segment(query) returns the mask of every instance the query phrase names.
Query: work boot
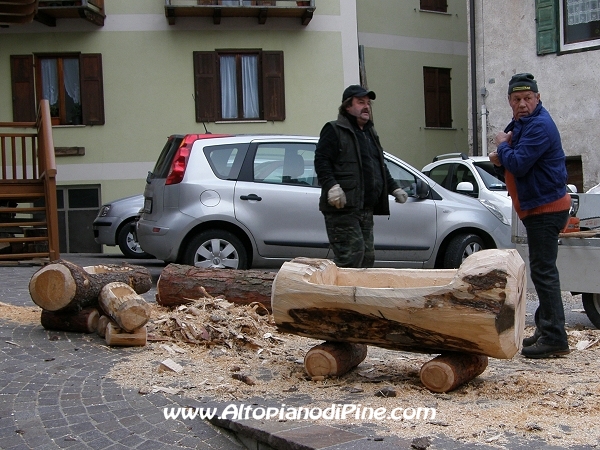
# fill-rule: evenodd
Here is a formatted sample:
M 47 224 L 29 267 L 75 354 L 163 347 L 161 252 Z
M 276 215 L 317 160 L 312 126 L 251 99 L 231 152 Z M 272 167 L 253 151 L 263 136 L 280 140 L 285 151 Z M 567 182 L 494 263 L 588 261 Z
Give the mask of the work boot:
M 522 349 L 521 353 L 524 357 L 536 359 L 547 358 L 565 355 L 570 353 L 570 349 L 568 344 L 554 345 L 544 344 L 538 341 L 533 344 Z
M 523 339 L 522 344 L 523 347 L 528 347 L 536 343 L 537 341 L 541 335 L 538 331 L 537 329 L 536 329 L 533 335 L 529 337 Z

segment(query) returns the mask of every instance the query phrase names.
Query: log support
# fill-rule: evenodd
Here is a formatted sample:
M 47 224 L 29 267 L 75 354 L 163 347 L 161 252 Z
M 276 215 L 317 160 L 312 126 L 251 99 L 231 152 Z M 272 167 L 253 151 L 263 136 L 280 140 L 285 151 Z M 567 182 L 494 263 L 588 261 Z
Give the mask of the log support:
M 420 378 L 422 383 L 430 390 L 434 392 L 443 393 L 450 391 L 473 379 L 485 371 L 488 364 L 488 357 L 483 355 L 477 355 L 462 353 L 450 353 L 440 355 L 423 365 L 420 371 Z
M 349 343 L 343 342 L 325 342 L 310 349 L 306 354 L 304 359 L 304 363 L 306 371 L 311 377 L 320 376 L 328 377 L 333 376 L 340 376 L 346 373 L 358 365 L 366 358 L 367 352 L 367 346 L 362 344 Z

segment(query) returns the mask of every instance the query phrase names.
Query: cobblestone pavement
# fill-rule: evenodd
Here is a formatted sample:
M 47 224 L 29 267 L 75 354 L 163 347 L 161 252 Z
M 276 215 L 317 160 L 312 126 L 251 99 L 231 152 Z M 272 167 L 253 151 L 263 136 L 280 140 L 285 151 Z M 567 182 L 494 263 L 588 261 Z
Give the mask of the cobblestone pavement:
M 161 393 L 141 394 L 135 390 L 125 389 L 106 377 L 110 368 L 124 357 L 123 349 L 106 347 L 96 335 L 47 331 L 39 325 L 20 324 L 0 318 L 0 449 L 179 449 L 183 448 L 206 449 L 292 449 L 379 450 L 411 448 L 411 440 L 392 437 L 376 440 L 377 429 L 373 424 L 351 429 L 289 422 L 239 421 L 215 420 L 216 426 L 204 420 L 165 420 L 162 408 L 179 405 L 223 408 L 220 404 Z M 23 263 L 19 265 L 0 265 L 0 302 L 18 306 L 33 306 L 27 287 L 31 276 L 40 269 L 39 265 Z M 101 264 L 120 264 L 124 257 L 116 255 L 70 255 L 62 257 L 81 266 Z M 154 279 L 154 287 L 143 296 L 150 302 L 154 301 L 156 281 L 165 263 L 154 260 L 131 260 L 127 262 L 146 266 Z M 484 445 L 466 446 L 443 436 L 436 436 L 433 448 L 493 448 Z M 521 442 L 514 440 L 509 448 L 531 448 L 532 441 Z M 311 399 L 290 399 L 285 403 L 302 405 Z M 535 448 L 557 448 L 536 441 Z

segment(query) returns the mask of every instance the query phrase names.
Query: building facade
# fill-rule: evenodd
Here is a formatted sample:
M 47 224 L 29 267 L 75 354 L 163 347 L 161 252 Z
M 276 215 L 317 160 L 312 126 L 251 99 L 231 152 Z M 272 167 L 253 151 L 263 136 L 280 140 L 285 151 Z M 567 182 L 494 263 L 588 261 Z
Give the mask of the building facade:
M 600 143 L 600 137 L 594 130 L 600 112 L 596 76 L 600 68 L 600 60 L 596 51 L 600 50 L 600 3 L 580 0 L 535 0 L 504 2 L 489 0 L 468 0 L 471 35 L 468 43 L 473 51 L 469 53 L 469 142 L 475 154 L 487 154 L 495 148 L 492 141 L 497 132 L 503 130 L 512 117 L 507 98 L 507 87 L 512 74 L 530 71 L 537 80 L 542 102 L 552 115 L 561 133 L 563 145 L 566 154 L 569 183 L 575 184 L 581 193 L 600 183 L 600 157 L 596 149 Z
M 325 122 L 335 118 L 345 85 L 362 83 L 377 92 L 373 115 L 385 149 L 420 168 L 438 154 L 467 148 L 467 8 L 462 0 L 437 1 L 357 0 L 267 1 L 219 0 L 92 0 L 40 2 L 36 17 L 32 23 L 2 25 L 0 33 L 0 122 L 31 121 L 38 99 L 49 98 L 55 122 L 53 133 L 58 165 L 59 205 L 63 237 L 67 242 L 62 251 L 77 252 L 100 251 L 93 242 L 91 225 L 101 203 L 143 192 L 147 173 L 151 170 L 167 138 L 171 134 L 200 133 L 271 133 L 317 135 Z

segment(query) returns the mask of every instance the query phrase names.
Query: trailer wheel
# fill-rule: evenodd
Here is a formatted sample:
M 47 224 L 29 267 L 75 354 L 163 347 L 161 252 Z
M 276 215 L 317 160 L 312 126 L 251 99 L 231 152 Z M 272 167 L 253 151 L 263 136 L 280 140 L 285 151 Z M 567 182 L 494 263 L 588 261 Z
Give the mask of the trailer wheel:
M 582 301 L 584 309 L 589 319 L 596 328 L 600 329 L 600 294 L 592 293 L 582 293 Z

